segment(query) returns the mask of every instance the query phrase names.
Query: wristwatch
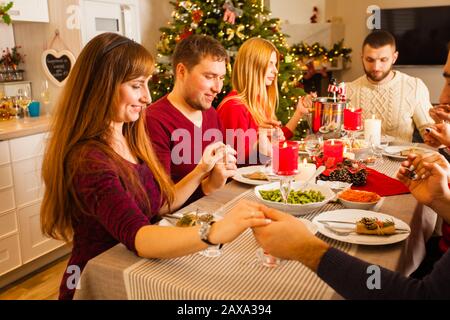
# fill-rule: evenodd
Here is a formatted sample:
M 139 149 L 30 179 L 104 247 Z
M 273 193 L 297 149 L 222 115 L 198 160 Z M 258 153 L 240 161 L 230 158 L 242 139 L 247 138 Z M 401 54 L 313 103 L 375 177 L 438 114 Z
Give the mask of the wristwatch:
M 214 246 L 219 245 L 219 248 L 223 247 L 222 246 L 222 244 L 215 244 L 211 243 L 208 239 L 211 228 L 211 226 L 217 221 L 211 221 L 209 222 L 200 222 L 200 228 L 198 232 L 201 240 L 207 244 L 211 246 Z

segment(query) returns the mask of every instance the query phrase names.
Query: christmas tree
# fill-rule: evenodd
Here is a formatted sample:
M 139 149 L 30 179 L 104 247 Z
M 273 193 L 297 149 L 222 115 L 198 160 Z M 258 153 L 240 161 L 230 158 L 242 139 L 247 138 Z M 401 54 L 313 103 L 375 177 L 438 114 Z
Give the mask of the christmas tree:
M 301 84 L 303 74 L 295 57 L 289 53 L 289 47 L 285 39 L 286 35 L 281 32 L 279 19 L 271 18 L 271 13 L 264 7 L 263 0 L 189 0 L 185 1 L 170 2 L 174 7 L 172 14 L 173 21 L 169 22 L 167 27 L 159 28 L 162 33 L 157 47 L 158 53 L 156 71 L 150 83 L 150 90 L 154 101 L 170 91 L 173 86 L 173 74 L 170 59 L 177 42 L 192 34 L 202 34 L 209 35 L 219 40 L 227 50 L 231 59 L 231 63 L 227 68 L 228 73 L 224 83 L 223 92 L 219 95 L 216 105 L 231 89 L 230 77 L 234 58 L 241 44 L 246 40 L 252 37 L 261 37 L 270 41 L 276 46 L 281 54 L 278 79 L 279 91 L 279 104 L 277 112 L 278 119 L 285 123 L 290 119 L 299 97 L 305 94 Z M 295 134 L 298 138 L 305 135 L 307 126 L 306 121 L 301 121 Z

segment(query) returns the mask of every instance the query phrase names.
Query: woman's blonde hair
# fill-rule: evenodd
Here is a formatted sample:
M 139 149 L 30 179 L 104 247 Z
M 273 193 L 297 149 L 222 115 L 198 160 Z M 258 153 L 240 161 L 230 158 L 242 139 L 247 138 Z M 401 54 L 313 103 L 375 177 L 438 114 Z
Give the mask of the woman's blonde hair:
M 224 99 L 221 104 L 230 99 L 240 99 L 246 106 L 248 110 L 257 124 L 261 125 L 264 121 L 276 119 L 275 112 L 278 102 L 278 97 L 277 74 L 271 85 L 267 87 L 265 83 L 265 76 L 272 53 L 275 52 L 277 57 L 277 69 L 279 62 L 279 51 L 270 41 L 256 37 L 248 40 L 243 43 L 238 52 L 234 63 L 232 75 L 232 83 L 233 89 L 237 91 L 238 95 L 236 96 Z
M 148 165 L 161 192 L 161 199 L 149 199 L 134 169 L 110 147 L 112 133 L 110 125 L 117 109 L 120 85 L 128 81 L 144 76 L 149 77 L 154 69 L 154 60 L 149 52 L 141 45 L 122 36 L 112 33 L 104 33 L 93 38 L 82 50 L 71 72 L 57 105 L 51 129 L 51 135 L 47 145 L 42 167 L 42 177 L 45 184 L 45 191 L 41 208 L 41 227 L 44 234 L 57 239 L 70 240 L 73 235 L 73 223 L 81 212 L 88 213 L 81 203 L 74 185 L 75 174 L 89 170 L 94 174 L 102 174 L 101 169 L 97 172 L 92 168 L 104 168 L 104 162 L 117 169 L 118 175 L 125 188 L 147 209 L 146 214 L 150 215 L 150 201 L 157 201 L 161 204 L 165 202 L 171 203 L 174 198 L 174 186 L 155 155 L 146 131 L 144 111 L 136 122 L 124 123 L 123 132 L 133 155 Z M 85 157 L 93 150 L 106 154 L 107 161 L 97 161 L 98 165 Z

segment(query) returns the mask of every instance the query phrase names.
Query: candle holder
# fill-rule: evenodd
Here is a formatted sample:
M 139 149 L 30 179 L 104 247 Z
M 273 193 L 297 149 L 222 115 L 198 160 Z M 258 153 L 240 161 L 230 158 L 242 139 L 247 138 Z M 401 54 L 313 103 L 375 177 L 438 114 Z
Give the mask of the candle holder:
M 325 163 L 327 167 L 332 167 L 339 163 L 341 163 L 343 160 L 344 149 L 344 145 L 343 141 L 331 139 L 324 142 L 323 151 L 323 156 Z
M 349 139 L 350 150 L 348 151 L 352 151 L 352 147 L 354 143 L 353 143 L 355 139 L 355 133 L 363 129 L 362 122 L 362 110 L 363 109 L 359 108 L 356 109 L 352 107 L 349 107 L 344 109 L 344 124 L 343 128 L 346 132 L 347 139 Z
M 298 153 L 299 143 L 296 141 L 280 141 L 273 145 L 272 160 L 272 170 L 274 174 L 279 178 L 280 184 L 280 191 L 283 198 L 284 203 L 286 204 L 290 192 L 292 180 L 298 172 Z

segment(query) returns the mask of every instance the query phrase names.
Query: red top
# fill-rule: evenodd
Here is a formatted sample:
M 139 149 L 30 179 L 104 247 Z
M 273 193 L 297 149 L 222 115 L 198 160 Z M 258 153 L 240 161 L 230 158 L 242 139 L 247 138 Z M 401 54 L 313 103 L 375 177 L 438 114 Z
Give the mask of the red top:
M 229 99 L 218 107 L 217 112 L 223 127 L 223 133 L 227 143 L 237 150 L 238 154 L 238 164 L 256 164 L 258 161 L 256 154 L 253 154 L 251 148 L 257 140 L 258 126 L 244 103 L 243 103 L 238 99 Z M 293 134 L 285 125 L 282 130 L 286 139 L 292 138 Z M 232 90 L 224 99 L 237 95 L 237 91 Z M 229 138 L 227 138 L 227 129 L 234 129 L 228 133 Z M 243 131 L 237 131 L 237 129 L 241 129 Z
M 450 245 L 450 225 L 444 221 L 443 220 L 442 227 L 442 238 L 440 239 L 439 246 L 441 252 L 444 253 L 449 249 Z
M 154 150 L 163 166 L 170 175 L 173 181 L 177 183 L 193 170 L 199 162 L 202 156 L 204 149 L 210 144 L 219 141 L 223 141 L 221 126 L 215 109 L 211 108 L 202 112 L 202 126 L 198 127 L 175 107 L 171 104 L 166 95 L 151 105 L 146 112 L 147 131 L 148 131 Z M 186 205 L 198 199 L 204 195 L 200 186 L 188 200 L 185 204 Z
M 76 271 L 82 271 L 89 260 L 121 242 L 130 250 L 136 253 L 135 242 L 135 236 L 140 228 L 149 224 L 151 219 L 156 217 L 160 207 L 160 191 L 147 164 L 134 164 L 127 162 L 137 172 L 141 182 L 149 197 L 151 204 L 151 208 L 147 208 L 136 196 L 125 189 L 114 165 L 104 153 L 94 149 L 87 154 L 88 168 L 80 168 L 79 172 L 74 172 L 75 176 L 73 183 L 81 204 L 87 213 L 83 213 L 79 208 L 79 218 L 72 222 L 74 232 L 72 253 L 61 282 L 59 299 L 72 299 L 75 289 L 73 278 L 77 275 Z

